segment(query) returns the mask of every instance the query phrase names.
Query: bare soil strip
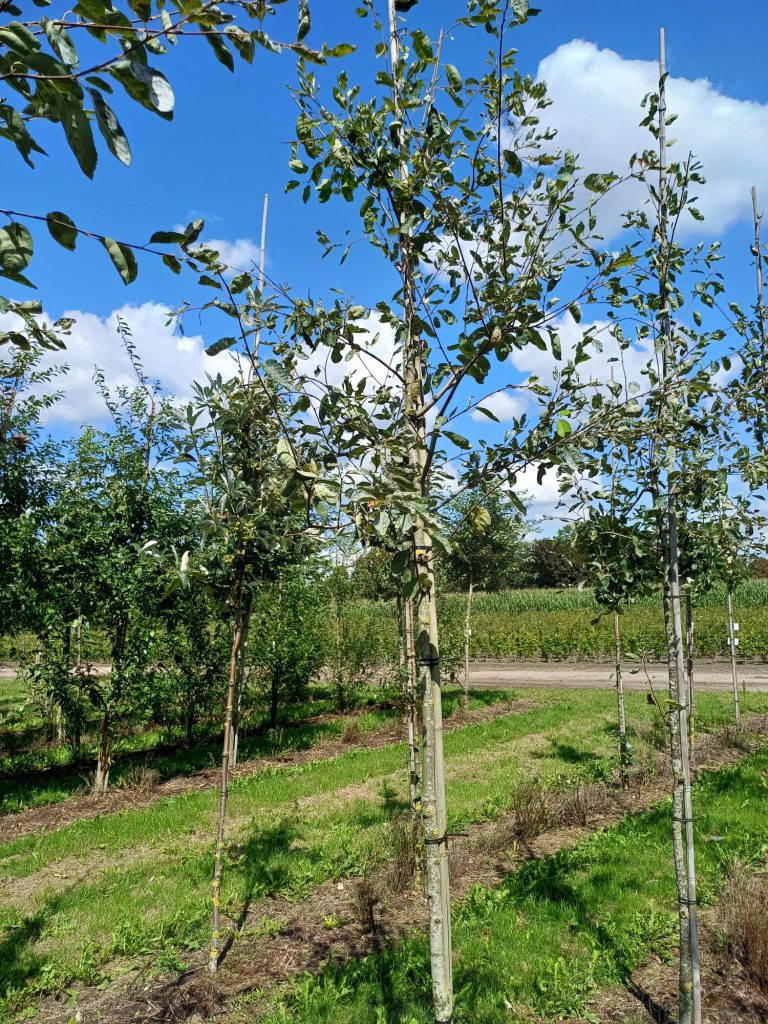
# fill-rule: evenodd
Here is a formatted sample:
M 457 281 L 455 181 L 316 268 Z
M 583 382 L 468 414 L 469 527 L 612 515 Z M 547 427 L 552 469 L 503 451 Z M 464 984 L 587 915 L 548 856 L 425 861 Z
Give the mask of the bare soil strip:
M 84 795 L 0 817 L 0 844 L 40 831 L 50 832 L 76 822 L 149 805 L 163 799 L 216 788 L 220 782 L 220 768 L 210 768 L 187 776 L 181 776 L 145 789 L 115 788 L 101 798 Z M 269 758 L 256 758 L 240 763 L 231 773 L 231 779 L 245 779 L 269 767 L 277 767 L 331 759 L 353 750 L 378 749 L 404 740 L 405 732 L 400 720 L 378 729 L 363 733 L 353 743 L 339 739 L 329 739 L 307 749 Z M 530 700 L 505 700 L 493 705 L 464 712 L 458 711 L 444 722 L 446 731 L 530 710 L 535 705 Z M 340 720 L 349 720 L 350 716 L 340 716 Z
M 75 989 L 81 1024 L 202 1024 L 206 1021 L 228 1024 L 251 1020 L 277 988 L 299 975 L 373 953 L 425 926 L 426 904 L 419 886 L 397 884 L 391 864 L 368 878 L 325 883 L 308 900 L 297 903 L 270 897 L 242 910 L 238 920 L 229 924 L 239 932 L 215 979 L 205 971 L 205 953 L 189 954 L 190 968 L 180 976 L 154 976 L 153 964 L 125 973 L 103 991 L 78 985 Z M 615 824 L 628 812 L 640 813 L 668 794 L 671 782 L 664 771 L 664 759 L 660 757 L 655 777 L 624 792 L 613 782 L 593 785 L 588 826 L 572 825 L 552 829 L 527 842 L 518 842 L 511 851 L 506 840 L 512 819 L 484 822 L 451 839 L 451 883 L 453 899 L 459 903 L 474 884 L 497 885 L 527 859 L 544 857 L 573 846 L 600 827 Z M 704 963 L 706 990 L 719 991 L 727 1015 L 708 1017 L 708 1024 L 744 1024 L 768 1020 L 768 1000 L 743 979 L 738 990 L 716 982 L 723 970 L 722 957 L 707 956 Z M 607 1024 L 648 1019 L 672 1024 L 673 1017 L 653 1015 L 654 997 L 650 996 L 651 1017 L 639 1018 L 643 1003 L 623 989 L 602 994 L 598 1017 Z M 739 762 L 745 751 L 725 746 L 716 733 L 702 735 L 696 752 L 699 769 L 716 770 Z M 662 982 L 676 996 L 674 969 L 651 964 L 636 972 L 640 982 L 654 992 Z M 50 1024 L 69 1024 L 73 1013 L 72 1001 L 64 1008 L 52 997 L 39 1002 L 36 1020 Z M 768 717 L 754 714 L 743 721 L 749 731 L 768 733 Z M 258 1002 L 250 1002 L 246 1017 L 237 1008 L 238 996 L 258 992 Z M 617 1016 L 610 1007 L 614 1004 L 627 1010 L 626 1016 Z M 746 1009 L 740 1018 L 731 1012 L 736 1004 Z M 661 992 L 662 1003 L 669 1001 L 665 991 Z

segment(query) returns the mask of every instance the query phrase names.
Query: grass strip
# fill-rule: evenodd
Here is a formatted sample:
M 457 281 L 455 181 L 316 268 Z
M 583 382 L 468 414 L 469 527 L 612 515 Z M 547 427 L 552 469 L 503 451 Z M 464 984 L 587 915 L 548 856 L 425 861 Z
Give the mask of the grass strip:
M 5 1007 L 14 1007 L 38 990 L 59 989 L 77 979 L 99 983 L 101 967 L 116 957 L 134 957 L 152 952 L 156 964 L 176 963 L 184 949 L 195 949 L 206 941 L 215 792 L 194 792 L 142 808 L 74 824 L 47 835 L 28 837 L 0 847 L 0 875 L 6 878 L 6 893 L 0 905 L 0 989 Z M 403 743 L 376 750 L 356 750 L 331 760 L 268 770 L 232 786 L 230 843 L 223 898 L 226 912 L 236 919 L 256 900 L 274 893 L 299 901 L 327 878 L 360 874 L 391 856 L 391 820 L 406 804 L 405 749 Z M 450 829 L 495 816 L 505 808 L 516 777 L 535 775 L 548 785 L 604 777 L 616 768 L 613 697 L 609 691 L 539 691 L 529 711 L 456 730 L 446 736 Z M 702 697 L 699 723 L 723 719 L 727 712 L 727 694 Z M 630 695 L 628 707 L 635 724 L 655 714 L 638 693 Z M 751 703 L 766 706 L 761 695 Z
M 653 953 L 670 960 L 674 955 L 677 925 L 670 834 L 670 800 L 665 800 L 652 811 L 595 834 L 574 848 L 539 861 L 528 862 L 496 888 L 476 886 L 454 916 L 456 1024 L 506 1024 L 510 1021 L 589 1019 L 589 998 L 601 987 L 622 982 Z M 268 1012 L 246 1018 L 268 1024 L 376 1024 L 383 1022 L 427 1024 L 432 1021 L 427 940 L 419 935 L 387 951 L 299 981 L 275 1000 Z M 702 903 L 716 902 L 733 860 L 755 865 L 764 861 L 768 839 L 768 750 L 764 749 L 731 768 L 704 775 L 695 791 L 699 892 Z M 247 1000 L 243 1000 L 240 1010 L 247 1013 Z

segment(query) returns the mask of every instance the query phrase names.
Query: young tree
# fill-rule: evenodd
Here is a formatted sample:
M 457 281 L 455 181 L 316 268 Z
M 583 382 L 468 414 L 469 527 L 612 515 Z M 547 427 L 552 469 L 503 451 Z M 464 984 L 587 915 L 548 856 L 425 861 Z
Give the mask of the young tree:
M 464 589 L 467 595 L 464 625 L 464 683 L 463 702 L 466 709 L 468 701 L 472 598 L 476 588 L 492 591 L 515 585 L 519 577 L 520 544 L 525 528 L 522 502 L 514 502 L 496 490 L 485 493 L 479 488 L 462 492 L 450 503 L 445 512 L 448 522 L 447 531 L 450 537 L 451 549 L 441 564 L 441 575 L 448 589 Z
M 614 629 L 614 662 L 619 740 L 619 764 L 622 787 L 628 787 L 631 761 L 626 723 L 623 681 L 623 662 L 624 654 L 621 631 L 621 615 L 633 601 L 650 592 L 658 585 L 657 558 L 654 539 L 633 521 L 629 510 L 634 494 L 618 480 L 616 463 L 613 459 L 613 472 L 610 488 L 605 492 L 591 492 L 590 506 L 584 519 L 579 522 L 574 531 L 574 543 L 581 552 L 584 578 L 593 588 L 595 599 L 599 607 L 612 616 Z
M 514 488 L 520 471 L 547 458 L 572 432 L 567 416 L 577 364 L 584 359 L 589 337 L 579 340 L 571 359 L 563 360 L 556 321 L 570 309 L 579 317 L 578 298 L 591 295 L 622 266 L 620 257 L 605 255 L 589 242 L 591 210 L 581 218 L 576 196 L 580 182 L 575 155 L 552 155 L 552 133 L 538 121 L 547 103 L 545 86 L 517 73 L 506 35 L 527 18 L 527 6 L 472 0 L 458 30 L 484 29 L 495 42 L 485 76 L 464 78 L 456 66 L 442 62 L 443 37 L 432 41 L 421 27 L 405 29 L 394 0 L 388 1 L 386 18 L 379 18 L 372 1 L 360 8 L 389 42 L 376 45 L 376 58 L 383 62 L 373 94 L 365 98 L 343 71 L 332 87 L 333 105 L 322 102 L 317 75 L 304 69 L 296 96 L 300 109 L 292 171 L 307 177 L 304 198 L 362 200 L 359 211 L 366 240 L 382 255 L 393 290 L 392 301 L 379 300 L 374 308 L 382 330 L 393 337 L 394 356 L 384 355 L 365 325 L 366 307 L 340 299 L 327 310 L 314 300 L 295 300 L 277 353 L 296 367 L 320 359 L 317 371 L 306 373 L 305 395 L 318 420 L 309 427 L 329 440 L 329 466 L 346 459 L 355 466 L 341 484 L 360 537 L 390 538 L 404 595 L 413 597 L 422 724 L 422 800 L 435 1020 L 446 1022 L 453 1017 L 452 967 L 442 732 L 440 653 L 435 595 L 435 557 L 447 545 L 439 517 L 447 460 L 456 467 L 463 486 L 476 487 L 486 480 Z M 454 428 L 458 419 L 476 408 L 495 418 L 476 396 L 514 387 L 490 384 L 493 357 L 503 363 L 513 350 L 530 346 L 550 352 L 562 366 L 551 390 L 533 378 L 519 386 L 534 410 L 516 418 L 500 444 L 481 443 L 479 452 Z M 611 175 L 586 175 L 585 188 L 599 194 L 612 186 Z M 357 363 L 338 383 L 322 370 L 347 358 Z M 573 270 L 577 275 L 568 300 L 556 299 L 551 291 Z M 321 241 L 330 252 L 335 244 L 321 233 Z

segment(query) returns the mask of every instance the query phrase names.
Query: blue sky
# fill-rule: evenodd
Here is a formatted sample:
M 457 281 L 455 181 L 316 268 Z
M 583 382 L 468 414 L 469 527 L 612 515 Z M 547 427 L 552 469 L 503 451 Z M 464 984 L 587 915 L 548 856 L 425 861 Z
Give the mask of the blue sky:
M 283 193 L 296 108 L 287 89 L 293 80 L 293 58 L 258 51 L 252 68 L 238 62 L 234 75 L 218 64 L 204 42 L 190 38 L 157 62 L 172 82 L 177 100 L 172 124 L 124 101 L 115 105 L 133 147 L 133 165 L 125 169 L 102 147 L 94 181 L 86 181 L 60 139 L 58 128 L 43 128 L 44 144 L 49 153 L 31 172 L 8 145 L 2 148 L 0 207 L 36 213 L 57 209 L 69 213 L 81 227 L 132 242 L 146 242 L 153 231 L 205 216 L 207 238 L 239 243 L 238 259 L 255 257 L 264 191 L 270 192 L 269 274 L 299 291 L 325 294 L 331 286 L 341 287 L 365 305 L 374 302 L 383 283 L 377 257 L 355 252 L 341 272 L 331 258 L 322 261 L 314 236 L 318 227 L 337 237 L 350 212 L 344 203 L 302 205 L 299 192 Z M 768 83 L 762 59 L 768 28 L 768 5 L 749 0 L 729 6 L 680 0 L 642 4 L 540 0 L 541 14 L 517 32 L 520 69 L 546 77 L 554 92 L 553 119 L 563 133 L 563 143 L 581 153 L 588 169 L 623 169 L 623 162 L 636 146 L 640 87 L 657 57 L 659 25 L 667 27 L 671 107 L 682 115 L 674 133 L 704 158 L 710 180 L 703 209 L 710 216 L 702 237 L 720 237 L 729 260 L 728 273 L 738 299 L 751 302 L 754 270 L 749 266 L 749 184 L 758 184 L 768 206 L 768 166 L 763 166 L 768 138 Z M 69 398 L 57 411 L 56 432 L 69 432 L 99 409 L 89 383 L 95 358 L 115 381 L 125 372 L 108 315 L 119 309 L 128 320 L 148 367 L 171 390 L 184 391 L 184 380 L 210 365 L 200 350 L 218 335 L 188 319 L 185 327 L 195 337 L 181 353 L 164 323 L 164 309 L 200 297 L 191 280 L 177 278 L 151 258 L 141 259 L 139 279 L 126 289 L 99 245 L 82 239 L 73 255 L 56 246 L 42 229 L 35 232 L 36 254 L 31 270 L 45 309 L 53 316 L 75 310 L 79 318 L 66 357 L 74 369 Z M 351 77 L 369 74 L 373 37 L 371 21 L 355 18 L 355 0 L 313 0 L 312 43 L 350 41 L 360 49 L 348 62 Z M 434 34 L 464 12 L 458 0 L 421 0 L 408 17 Z M 479 72 L 490 37 L 478 31 L 473 42 L 456 53 L 448 39 L 443 55 L 466 74 Z M 291 38 L 294 32 L 294 3 L 269 27 L 275 38 Z M 521 375 L 536 368 L 523 363 L 513 371 Z

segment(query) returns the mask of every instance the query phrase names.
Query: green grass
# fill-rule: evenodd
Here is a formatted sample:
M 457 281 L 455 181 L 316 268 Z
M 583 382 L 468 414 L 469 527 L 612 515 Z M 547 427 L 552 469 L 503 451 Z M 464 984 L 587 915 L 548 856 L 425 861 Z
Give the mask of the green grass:
M 85 743 L 81 762 L 73 764 L 70 750 L 66 746 L 48 745 L 0 757 L 0 814 L 8 813 L 64 800 L 83 789 L 95 758 L 96 736 L 91 742 Z M 195 745 L 190 747 L 176 737 L 170 744 L 167 729 L 153 728 L 129 732 L 116 740 L 111 778 L 112 786 L 120 786 L 124 778 L 139 764 L 150 766 L 157 774 L 160 781 L 190 774 L 220 764 L 221 738 L 216 729 L 201 730 Z M 308 722 L 303 719 L 332 712 L 332 701 L 322 688 L 318 686 L 310 699 L 300 704 L 288 706 L 281 714 L 277 733 L 258 727 L 253 731 L 244 730 L 239 747 L 240 759 L 280 755 L 293 751 L 309 749 L 321 742 L 338 737 L 345 726 L 342 718 L 321 722 Z M 383 696 L 380 690 L 361 694 L 362 709 L 370 709 L 356 718 L 362 732 L 373 730 L 393 720 L 398 714 L 397 708 L 377 705 Z M 15 690 L 7 689 L 18 697 L 25 693 L 18 684 Z M 5 698 L 0 690 L 0 702 Z
M 669 800 L 656 810 L 599 833 L 574 848 L 541 861 L 529 862 L 494 889 L 477 886 L 454 916 L 454 947 L 457 1024 L 507 1024 L 511 1020 L 588 1019 L 588 999 L 598 988 L 622 982 L 653 953 L 672 958 L 676 935 L 675 892 L 671 857 Z M 243 1004 L 244 1019 L 270 1024 L 376 1024 L 386 1021 L 425 1024 L 431 1021 L 427 944 L 420 936 L 387 951 L 302 980 L 278 998 L 268 1013 L 255 1017 Z M 697 866 L 701 902 L 714 902 L 721 891 L 727 868 L 736 859 L 762 865 L 768 847 L 767 750 L 733 768 L 706 776 L 696 788 Z
M 193 792 L 142 808 L 77 823 L 49 834 L 31 836 L 0 846 L 0 872 L 6 894 L 0 901 L 0 927 L 5 931 L 0 950 L 0 979 L 7 1008 L 19 1006 L 36 990 L 64 987 L 76 979 L 99 981 L 101 967 L 116 957 L 135 957 L 153 951 L 175 958 L 206 941 L 216 792 Z M 232 786 L 229 833 L 231 840 L 222 903 L 233 918 L 258 899 L 272 893 L 300 901 L 326 878 L 360 874 L 390 856 L 392 815 L 406 806 L 405 747 L 398 743 L 378 750 L 355 750 L 331 760 L 268 770 Z M 600 778 L 615 769 L 614 698 L 610 691 L 536 691 L 531 711 L 458 729 L 445 736 L 450 829 L 498 815 L 505 808 L 516 777 L 536 775 L 551 786 L 563 779 Z M 727 695 L 702 696 L 700 725 L 727 716 Z M 627 696 L 631 722 L 648 721 L 654 712 L 638 693 Z M 768 708 L 768 699 L 752 694 L 747 704 L 754 710 Z

